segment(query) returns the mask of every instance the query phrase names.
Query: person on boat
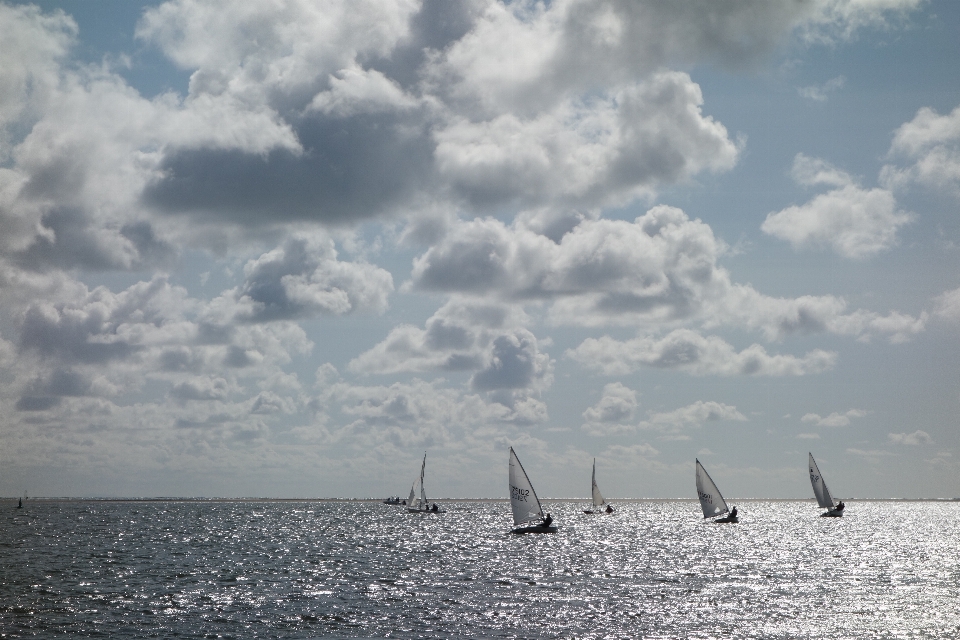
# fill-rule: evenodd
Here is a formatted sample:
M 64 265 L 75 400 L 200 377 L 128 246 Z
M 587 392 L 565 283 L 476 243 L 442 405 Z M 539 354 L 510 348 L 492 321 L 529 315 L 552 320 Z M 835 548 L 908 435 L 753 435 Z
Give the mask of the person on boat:
M 436 503 L 433 503 L 432 507 L 432 511 L 434 512 L 438 512 L 438 507 Z
M 406 506 L 407 503 L 406 500 L 403 500 L 401 504 L 405 506 Z
M 732 518 L 736 518 L 738 514 L 738 510 L 736 506 L 734 506 L 730 512 L 730 517 Z
M 22 498 L 19 498 L 18 503 L 18 507 L 16 508 L 22 508 Z
M 836 505 L 835 509 L 836 511 L 841 512 L 845 509 L 845 505 L 842 500 Z
M 550 513 L 547 513 L 543 521 L 542 526 L 544 527 L 548 527 L 552 524 L 553 519 Z
M 606 508 L 605 512 L 608 514 L 614 513 L 613 512 L 614 510 L 611 505 L 608 505 Z

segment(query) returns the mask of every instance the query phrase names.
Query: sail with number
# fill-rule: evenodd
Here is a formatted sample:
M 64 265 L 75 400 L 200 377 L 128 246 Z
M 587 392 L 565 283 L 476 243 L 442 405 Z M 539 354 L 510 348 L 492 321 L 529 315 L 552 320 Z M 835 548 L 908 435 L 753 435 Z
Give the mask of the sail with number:
M 594 458 L 592 480 L 592 498 L 594 507 L 602 507 L 606 502 L 600 491 L 596 481 L 596 464 Z
M 829 509 L 833 509 L 835 505 L 834 501 L 813 457 L 812 453 L 809 453 L 809 467 L 810 477 L 814 493 L 820 507 Z
M 541 505 L 534 489 L 512 446 L 509 452 L 509 485 L 511 505 L 513 514 L 514 524 L 518 525 L 543 518 L 543 513 Z
M 720 493 L 715 483 L 697 459 L 696 462 L 696 485 L 698 496 L 703 513 L 703 518 L 708 518 L 720 515 L 729 512 L 727 504 Z

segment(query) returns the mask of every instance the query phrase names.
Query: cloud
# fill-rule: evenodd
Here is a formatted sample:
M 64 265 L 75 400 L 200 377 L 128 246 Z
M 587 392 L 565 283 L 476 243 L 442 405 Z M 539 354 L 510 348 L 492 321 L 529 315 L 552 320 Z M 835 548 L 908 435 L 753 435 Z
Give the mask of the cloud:
M 581 429 L 593 435 L 610 435 L 614 433 L 632 431 L 636 429 L 635 425 L 629 425 L 638 406 L 635 392 L 618 382 L 605 385 L 601 398 L 598 403 L 584 411 L 582 416 L 586 422 L 582 425 Z
M 387 439 L 402 447 L 416 446 L 435 446 L 450 441 L 456 433 L 481 429 L 492 426 L 510 424 L 526 425 L 539 423 L 546 419 L 546 409 L 543 404 L 530 397 L 510 407 L 496 401 L 485 400 L 482 396 L 443 387 L 440 382 L 429 382 L 415 379 L 407 383 L 395 383 L 389 386 L 370 386 L 354 385 L 341 381 L 337 382 L 324 392 L 322 403 L 330 410 L 337 410 L 350 422 L 332 434 L 335 439 L 354 439 L 357 446 Z
M 683 430 L 702 426 L 705 422 L 726 420 L 745 421 L 746 417 L 733 406 L 711 401 L 697 401 L 690 405 L 667 412 L 651 412 L 646 419 L 634 424 L 626 423 L 627 418 L 632 415 L 636 408 L 636 401 L 634 392 L 619 383 L 605 385 L 603 397 L 598 403 L 584 412 L 583 416 L 587 421 L 580 428 L 593 436 L 605 436 L 640 430 L 651 430 L 659 432 L 667 439 L 688 439 Z
M 406 324 L 393 329 L 384 341 L 352 360 L 348 366 L 352 372 L 370 374 L 389 374 L 403 372 L 451 371 L 473 371 L 490 366 L 494 341 L 505 336 L 527 336 L 528 332 L 522 327 L 530 321 L 518 306 L 465 298 L 455 297 L 445 304 L 426 321 L 423 330 Z
M 842 75 L 831 79 L 821 85 L 815 85 L 799 88 L 797 89 L 799 96 L 819 102 L 824 102 L 828 99 L 828 95 L 833 92 L 842 88 L 846 82 L 846 78 Z
M 593 206 L 624 203 L 664 183 L 677 183 L 705 170 L 720 171 L 731 168 L 737 159 L 737 148 L 728 138 L 725 128 L 699 112 L 703 101 L 699 87 L 684 73 L 671 72 L 654 75 L 649 81 L 617 90 L 610 95 L 588 99 L 571 98 L 526 119 L 510 112 L 477 123 L 463 117 L 435 132 L 437 168 L 440 176 L 471 201 L 485 206 L 514 202 L 531 207 L 557 201 L 569 206 Z
M 816 426 L 835 427 L 842 427 L 847 426 L 851 423 L 851 419 L 861 418 L 867 415 L 867 411 L 856 409 L 851 409 L 844 413 L 833 412 L 828 417 L 822 417 L 814 413 L 807 413 L 801 418 L 801 422 L 812 423 Z
M 176 0 L 146 9 L 135 34 L 191 76 L 187 95 L 140 96 L 109 65 L 81 66 L 67 59 L 79 31 L 68 17 L 27 8 L 5 8 L 0 137 L 5 163 L 0 172 L 0 220 L 6 232 L 0 240 L 28 269 L 79 268 L 138 270 L 170 262 L 184 243 L 222 248 L 227 237 L 306 220 L 334 226 L 436 206 L 497 207 L 510 202 L 533 208 L 565 202 L 588 208 L 627 201 L 706 171 L 726 171 L 739 155 L 722 124 L 701 113 L 702 94 L 687 74 L 667 69 L 708 60 L 735 67 L 763 59 L 794 34 L 816 33 L 827 39 L 847 36 L 916 5 L 910 2 L 870 4 L 823 1 L 806 5 L 671 7 L 660 3 L 558 2 L 543 6 L 485 1 L 463 4 L 405 1 L 392 3 L 288 0 L 255 6 L 230 1 L 213 7 L 188 0 Z
M 586 339 L 577 347 L 567 351 L 566 355 L 586 367 L 608 375 L 626 375 L 644 366 L 685 371 L 695 375 L 763 375 L 772 376 L 816 374 L 833 368 L 837 359 L 836 353 L 819 350 L 812 351 L 801 358 L 789 355 L 769 355 L 762 346 L 755 344 L 737 353 L 729 343 L 716 336 L 705 337 L 693 330 L 677 329 L 662 338 L 640 337 L 621 342 L 608 336 Z
M 893 163 L 885 165 L 881 172 L 881 182 L 891 189 L 907 188 L 912 185 L 920 185 L 960 195 L 960 107 L 956 107 L 952 112 L 946 115 L 940 115 L 931 108 L 926 107 L 919 109 L 913 120 L 902 125 L 895 131 L 888 156 L 892 160 L 901 159 L 911 164 L 901 166 Z
M 204 377 L 202 378 L 195 378 L 175 384 L 170 391 L 170 395 L 179 400 L 194 400 L 203 401 L 222 400 L 226 399 L 230 391 L 228 382 L 222 377 Z
M 648 419 L 640 423 L 639 428 L 663 430 L 676 430 L 687 427 L 698 427 L 708 421 L 719 421 L 723 420 L 746 421 L 747 419 L 733 406 L 711 401 L 697 401 L 693 404 L 668 412 L 650 414 Z
M 893 454 L 887 451 L 877 450 L 865 450 L 857 448 L 849 448 L 845 450 L 851 454 L 861 457 L 873 464 L 879 464 L 882 459 L 892 456 Z
M 556 241 L 537 232 L 523 219 L 510 226 L 491 218 L 455 223 L 442 239 L 414 260 L 411 282 L 403 287 L 426 291 L 491 296 L 510 301 L 548 302 L 548 317 L 556 324 L 588 326 L 632 325 L 654 330 L 698 322 L 707 328 L 720 325 L 760 330 L 771 340 L 795 333 L 831 332 L 865 339 L 884 334 L 898 342 L 924 329 L 927 315 L 915 318 L 894 312 L 885 316 L 861 310 L 846 314 L 846 301 L 834 296 L 804 296 L 792 299 L 766 297 L 750 286 L 732 283 L 729 272 L 717 264 L 727 247 L 701 220 L 690 220 L 681 209 L 660 205 L 631 221 L 585 218 Z
M 888 434 L 889 442 L 893 444 L 909 446 L 915 446 L 923 444 L 932 444 L 933 440 L 929 434 L 922 430 L 918 430 L 912 433 L 892 433 Z
M 949 321 L 956 321 L 960 320 L 960 288 L 959 288 L 942 293 L 934 299 L 935 310 L 934 312 L 936 316 Z
M 766 233 L 789 242 L 796 249 L 828 247 L 845 258 L 862 259 L 888 249 L 896 244 L 898 228 L 915 220 L 913 215 L 898 210 L 894 195 L 886 189 L 864 189 L 852 183 L 843 184 L 849 177 L 823 163 L 816 173 L 811 170 L 812 160 L 799 154 L 794 161 L 794 175 L 810 184 L 834 182 L 843 185 L 827 193 L 819 195 L 804 205 L 790 207 L 768 215 L 760 228 Z
M 365 263 L 338 261 L 333 241 L 325 237 L 320 238 L 300 235 L 289 238 L 283 246 L 250 261 L 244 267 L 246 281 L 234 293 L 238 309 L 237 315 L 247 321 L 259 322 L 290 319 L 315 315 L 341 315 L 356 312 L 370 312 L 383 313 L 387 307 L 387 297 L 393 290 L 392 276 L 384 269 Z

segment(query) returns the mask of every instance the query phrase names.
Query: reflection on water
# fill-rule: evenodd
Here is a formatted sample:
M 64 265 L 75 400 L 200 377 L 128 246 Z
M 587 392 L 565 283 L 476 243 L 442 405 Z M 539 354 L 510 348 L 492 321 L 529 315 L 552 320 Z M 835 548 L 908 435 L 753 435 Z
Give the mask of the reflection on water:
M 960 637 L 960 504 L 940 502 L 850 502 L 844 519 L 822 519 L 812 502 L 742 501 L 740 525 L 702 523 L 695 501 L 628 501 L 614 516 L 586 516 L 573 502 L 547 503 L 561 529 L 555 536 L 511 536 L 507 502 L 454 502 L 440 515 L 409 514 L 402 508 L 371 502 L 116 502 L 31 500 L 22 511 L 12 503 L 0 503 L 0 635 L 6 637 L 44 636 L 165 637 L 471 636 L 496 637 L 746 637 L 751 638 Z

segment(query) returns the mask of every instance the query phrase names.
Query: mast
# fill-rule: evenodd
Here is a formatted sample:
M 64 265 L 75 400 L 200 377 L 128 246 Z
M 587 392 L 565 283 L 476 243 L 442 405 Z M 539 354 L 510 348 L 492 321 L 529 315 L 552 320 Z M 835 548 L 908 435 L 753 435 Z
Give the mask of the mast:
M 427 500 L 425 492 L 424 481 L 425 469 L 426 451 L 425 451 L 421 469 L 420 480 L 421 505 L 421 509 L 427 509 Z

